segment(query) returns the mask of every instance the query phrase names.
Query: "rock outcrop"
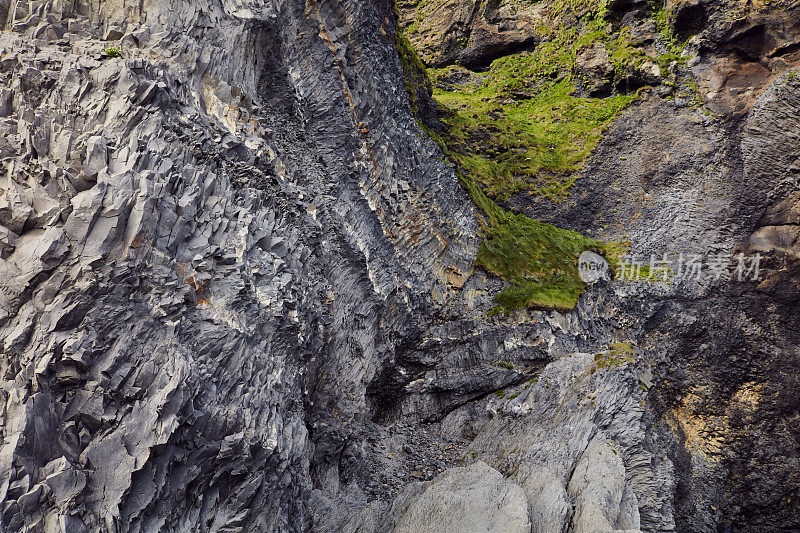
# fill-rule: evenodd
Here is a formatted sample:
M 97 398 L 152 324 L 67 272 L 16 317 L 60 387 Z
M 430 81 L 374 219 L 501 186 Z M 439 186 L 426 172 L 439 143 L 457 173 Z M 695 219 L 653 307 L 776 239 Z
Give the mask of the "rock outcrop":
M 394 44 L 394 22 L 388 4 L 319 5 L 307 12 L 300 2 L 82 2 L 15 2 L 2 34 L 2 238 L 3 440 L 0 469 L 3 529 L 96 530 L 298 530 L 307 528 L 312 515 L 306 503 L 314 486 L 337 495 L 341 455 L 369 414 L 365 389 L 399 345 L 412 339 L 469 274 L 476 244 L 473 210 L 435 146 L 414 125 Z
M 493 59 L 542 45 L 537 28 L 553 14 L 554 2 L 298 0 L 0 0 L 0 423 L 0 531 L 295 531 L 380 533 L 422 531 L 790 531 L 800 528 L 800 425 L 797 304 L 800 299 L 800 102 L 797 2 L 667 1 L 658 26 L 648 2 L 609 1 L 601 22 L 640 54 L 629 65 L 597 43 L 577 51 L 575 95 L 632 98 L 585 161 L 569 194 L 557 203 L 517 192 L 502 200 L 504 208 L 626 246 L 642 259 L 667 254 L 761 254 L 760 279 L 713 276 L 662 281 L 604 280 L 588 287 L 572 311 L 523 309 L 503 315 L 488 313 L 507 282 L 473 267 L 486 224 L 435 141 L 436 109 L 422 68 L 397 33 L 398 23 L 428 66 L 450 66 L 436 81 L 448 90 L 479 88 Z M 559 11 L 559 24 L 581 24 L 589 3 Z M 661 33 L 669 32 L 689 42 L 672 58 Z M 501 97 L 524 103 L 540 88 L 527 86 Z
M 800 6 L 795 2 L 778 2 L 772 5 L 733 1 L 720 4 L 698 1 L 694 2 L 668 2 L 667 6 L 678 34 L 691 37 L 687 49 L 692 55 L 689 64 L 693 73 L 699 80 L 700 94 L 712 112 L 725 115 L 743 113 L 749 110 L 763 90 L 778 77 L 792 69 L 800 60 Z
M 457 63 L 469 68 L 486 67 L 494 59 L 535 44 L 536 26 L 544 21 L 536 5 L 519 2 L 486 2 L 479 0 L 453 0 L 430 2 L 423 0 L 401 0 L 396 3 L 401 14 L 400 25 L 411 38 L 422 59 L 431 67 L 440 67 Z

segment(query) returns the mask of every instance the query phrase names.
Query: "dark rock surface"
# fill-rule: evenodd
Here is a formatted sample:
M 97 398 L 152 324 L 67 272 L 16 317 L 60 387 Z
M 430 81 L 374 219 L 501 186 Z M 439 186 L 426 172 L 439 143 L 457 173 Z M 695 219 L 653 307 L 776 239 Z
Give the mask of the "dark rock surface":
M 396 15 L 387 0 L 214 0 L 0 1 L 0 271 L 2 442 L 0 446 L 0 531 L 415 531 L 454 512 L 472 513 L 494 527 L 536 531 L 789 531 L 800 529 L 800 329 L 796 312 L 800 296 L 800 90 L 797 3 L 667 2 L 670 25 L 687 39 L 688 66 L 713 117 L 685 100 L 650 91 L 615 122 L 587 162 L 570 199 L 556 206 L 514 197 L 510 205 L 537 217 L 604 238 L 630 240 L 632 253 L 761 253 L 761 282 L 607 282 L 591 286 L 572 313 L 525 310 L 505 318 L 486 315 L 502 282 L 472 268 L 480 237 L 476 211 L 438 148 L 416 125 L 395 44 Z M 509 51 L 534 45 L 526 28 L 536 22 L 537 4 L 462 1 L 427 5 L 443 15 L 419 27 L 424 60 L 478 67 Z M 612 3 L 619 20 L 631 20 L 647 44 L 654 30 L 636 16 L 643 3 Z M 587 73 L 609 78 L 600 50 L 586 56 Z M 412 24 L 420 2 L 397 2 L 404 26 Z M 451 83 L 481 83 L 477 75 L 454 70 Z M 620 359 L 612 343 L 630 345 L 631 356 Z
M 316 5 L 227 2 L 136 2 L 77 4 L 47 1 L 18 10 L 2 34 L 3 118 L 3 298 L 0 336 L 3 340 L 4 439 L 1 470 L 4 530 L 34 527 L 52 530 L 283 530 L 308 528 L 314 514 L 308 503 L 313 489 L 336 499 L 353 485 L 356 498 L 367 498 L 359 488 L 368 477 L 362 445 L 370 415 L 366 388 L 387 362 L 415 340 L 469 274 L 476 243 L 474 211 L 432 142 L 421 135 L 413 122 L 395 49 L 386 37 L 395 31 L 389 4 Z M 121 49 L 121 58 L 104 52 L 113 46 Z
M 501 1 L 461 0 L 430 1 L 426 0 L 399 0 L 397 4 L 400 15 L 400 24 L 410 35 L 422 59 L 430 67 L 440 67 L 457 63 L 469 68 L 487 67 L 493 59 L 535 44 L 535 26 L 543 22 L 535 3 Z

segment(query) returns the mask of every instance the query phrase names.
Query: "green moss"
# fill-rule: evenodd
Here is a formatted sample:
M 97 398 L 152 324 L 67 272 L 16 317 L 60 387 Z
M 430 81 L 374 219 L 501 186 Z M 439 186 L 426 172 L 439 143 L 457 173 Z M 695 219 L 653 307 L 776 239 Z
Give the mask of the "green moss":
M 664 54 L 657 57 L 656 61 L 662 71 L 663 72 L 667 71 L 672 63 L 676 62 L 680 64 L 686 64 L 686 58 L 679 55 L 679 54 L 672 52 Z
M 456 165 L 457 172 L 462 184 L 476 205 L 486 217 L 482 219 L 483 237 L 475 263 L 490 272 L 509 281 L 509 285 L 494 298 L 498 305 L 491 310 L 490 314 L 509 313 L 516 309 L 527 307 L 567 310 L 573 309 L 586 286 L 580 279 L 577 267 L 578 256 L 585 250 L 592 250 L 608 256 L 613 268 L 616 263 L 616 248 L 586 237 L 580 234 L 504 210 L 488 197 L 468 174 L 463 171 L 463 156 L 451 151 L 440 135 L 430 129 L 424 128 L 429 135 L 440 144 L 443 151 Z
M 687 98 L 691 103 L 694 108 L 698 108 L 702 107 L 704 103 L 700 91 L 698 83 L 693 79 L 689 79 L 685 81 L 683 89 L 678 94 L 679 97 Z
M 514 370 L 514 365 L 505 361 L 494 361 L 493 364 L 502 368 L 509 370 Z
M 105 55 L 110 58 L 116 58 L 121 56 L 121 49 L 117 48 L 109 48 L 104 50 Z
M 454 91 L 434 90 L 434 97 L 445 111 L 444 120 L 447 130 L 442 139 L 460 158 L 463 171 L 491 197 L 503 200 L 514 194 L 525 192 L 559 202 L 568 195 L 583 161 L 596 145 L 609 123 L 636 98 L 636 94 L 623 94 L 605 98 L 582 98 L 575 95 L 574 69 L 577 53 L 599 41 L 604 44 L 617 71 L 622 72 L 624 66 L 644 56 L 630 45 L 627 31 L 613 37 L 606 33 L 603 15 L 604 2 L 564 0 L 572 9 L 591 9 L 581 25 L 565 24 L 554 33 L 551 27 L 541 28 L 544 40 L 533 51 L 503 57 L 493 62 L 482 85 Z M 434 80 L 450 72 L 446 70 L 431 71 Z
M 533 220 L 520 214 L 504 213 L 502 217 L 489 227 L 477 255 L 476 264 L 494 274 L 509 280 L 510 285 L 495 298 L 499 306 L 493 312 L 509 312 L 515 309 L 530 306 L 548 309 L 572 309 L 586 286 L 578 276 L 577 258 L 584 250 L 591 249 L 602 252 L 604 247 L 601 243 L 574 232 L 562 229 L 549 224 Z
M 660 5 L 657 5 L 654 13 L 654 18 L 656 22 L 659 33 L 668 40 L 672 41 L 672 32 L 669 23 L 669 16 L 665 6 L 662 2 Z
M 631 364 L 635 362 L 634 350 L 631 344 L 627 342 L 617 342 L 609 345 L 609 350 L 596 354 L 594 359 L 597 368 L 603 368 L 620 366 L 626 364 Z
M 420 114 L 420 104 L 423 98 L 427 99 L 432 95 L 433 89 L 432 83 L 425 66 L 417 55 L 407 37 L 398 28 L 395 34 L 396 46 L 403 71 L 405 84 L 413 112 L 416 116 Z M 420 91 L 425 91 L 425 95 L 420 94 Z
M 569 78 L 554 83 L 550 83 L 531 98 L 520 101 L 509 101 L 492 84 L 470 91 L 448 92 L 436 90 L 433 97 L 448 110 L 445 119 L 447 127 L 445 142 L 459 156 L 463 169 L 490 197 L 503 199 L 522 191 L 560 201 L 569 194 L 577 172 L 586 157 L 596 145 L 608 124 L 634 99 L 636 95 L 621 95 L 603 99 L 574 97 L 573 83 Z

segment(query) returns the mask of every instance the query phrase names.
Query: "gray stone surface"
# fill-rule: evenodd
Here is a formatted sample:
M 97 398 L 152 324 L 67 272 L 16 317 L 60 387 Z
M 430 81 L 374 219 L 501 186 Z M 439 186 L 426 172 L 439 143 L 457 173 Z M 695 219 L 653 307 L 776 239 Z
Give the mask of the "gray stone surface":
M 0 531 L 370 532 L 480 527 L 512 531 L 762 531 L 798 529 L 797 441 L 798 285 L 798 80 L 795 74 L 796 6 L 748 7 L 739 23 L 724 16 L 727 6 L 700 2 L 708 24 L 688 45 L 689 62 L 718 117 L 651 93 L 625 112 L 587 161 L 573 196 L 558 207 L 512 197 L 510 204 L 532 215 L 609 239 L 630 240 L 633 253 L 757 251 L 765 255 L 762 283 L 597 283 L 570 313 L 524 310 L 507 317 L 486 316 L 501 282 L 472 269 L 479 242 L 476 212 L 438 148 L 416 125 L 394 43 L 395 19 L 389 1 L 180 0 L 0 0 L 0 398 Z M 469 56 L 478 63 L 527 43 L 524 29 L 537 15 L 533 6 L 515 14 L 505 5 L 482 8 L 471 20 Z M 609 343 L 631 342 L 636 360 L 609 359 Z M 677 7 L 672 25 L 687 22 Z
M 330 498 L 339 498 L 340 469 L 367 474 L 365 468 L 340 465 L 342 452 L 362 439 L 367 386 L 398 345 L 424 327 L 430 309 L 448 299 L 470 271 L 476 245 L 474 211 L 432 142 L 421 136 L 412 118 L 396 50 L 384 36 L 395 31 L 388 3 L 304 6 L 299 2 L 174 1 L 16 2 L 0 38 L 2 54 L 2 150 L 0 336 L 3 340 L 2 385 L 5 412 L 0 462 L 1 529 L 85 530 L 279 531 L 308 529 L 314 510 L 306 504 L 315 485 Z
M 501 474 L 484 463 L 479 461 L 469 466 L 450 469 L 433 481 L 410 505 L 406 511 L 399 519 L 393 531 L 399 533 L 467 532 L 472 533 L 501 531 L 511 533 L 521 533 L 530 531 L 527 504 L 524 493 L 520 487 L 504 478 Z
M 548 365 L 536 380 L 506 392 L 510 399 L 495 399 L 488 407 L 498 413 L 483 429 L 467 450 L 467 455 L 475 456 L 498 469 L 521 486 L 527 497 L 534 531 L 607 531 L 621 529 L 639 530 L 641 522 L 638 510 L 642 508 L 648 520 L 643 529 L 670 529 L 658 517 L 670 500 L 671 465 L 660 460 L 649 450 L 644 431 L 646 416 L 640 401 L 644 396 L 635 364 L 626 362 L 607 366 L 592 354 L 572 354 Z

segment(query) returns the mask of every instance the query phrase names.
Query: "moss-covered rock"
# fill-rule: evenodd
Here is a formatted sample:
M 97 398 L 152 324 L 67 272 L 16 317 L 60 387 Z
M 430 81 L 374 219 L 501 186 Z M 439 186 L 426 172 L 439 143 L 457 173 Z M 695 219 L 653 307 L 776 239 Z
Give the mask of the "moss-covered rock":
M 457 63 L 472 68 L 485 67 L 495 58 L 512 53 L 533 44 L 536 38 L 535 28 L 542 20 L 536 3 L 517 0 L 504 0 L 487 2 L 476 0 L 405 0 L 397 2 L 402 28 L 428 66 L 439 67 Z
M 432 99 L 433 87 L 429 74 L 413 48 L 407 37 L 398 29 L 395 34 L 395 42 L 403 71 L 405 84 L 412 110 L 419 120 L 426 124 L 430 125 L 434 123 L 438 114 L 435 104 Z
M 482 58 L 492 61 L 486 72 L 476 73 L 455 65 L 429 71 L 434 83 L 433 97 L 440 108 L 440 122 L 437 133 L 431 132 L 454 163 L 468 192 L 485 215 L 484 239 L 475 263 L 510 283 L 497 297 L 496 311 L 506 312 L 527 306 L 567 310 L 573 308 L 585 286 L 578 276 L 577 259 L 583 250 L 609 251 L 602 242 L 506 210 L 500 205 L 513 195 L 528 194 L 559 202 L 568 197 L 584 160 L 595 147 L 608 125 L 638 96 L 635 90 L 644 85 L 659 83 L 661 70 L 656 55 L 641 46 L 649 37 L 641 35 L 631 38 L 631 28 L 618 25 L 606 0 L 556 0 L 540 3 L 514 2 L 516 12 L 531 15 L 530 33 L 537 46 L 495 58 L 490 53 Z M 413 24 L 406 20 L 406 32 L 412 37 L 407 43 L 400 38 L 401 54 L 411 44 L 432 64 L 455 60 L 453 55 L 431 59 L 422 28 L 442 23 L 443 12 L 449 10 L 452 21 L 463 30 L 462 9 L 470 0 L 440 2 L 405 2 L 405 12 L 414 7 Z M 436 37 L 447 53 L 448 34 L 446 30 Z M 650 9 L 646 25 L 654 31 L 658 27 Z M 403 59 L 404 65 L 418 65 L 418 60 Z M 413 105 L 418 96 L 409 88 Z

